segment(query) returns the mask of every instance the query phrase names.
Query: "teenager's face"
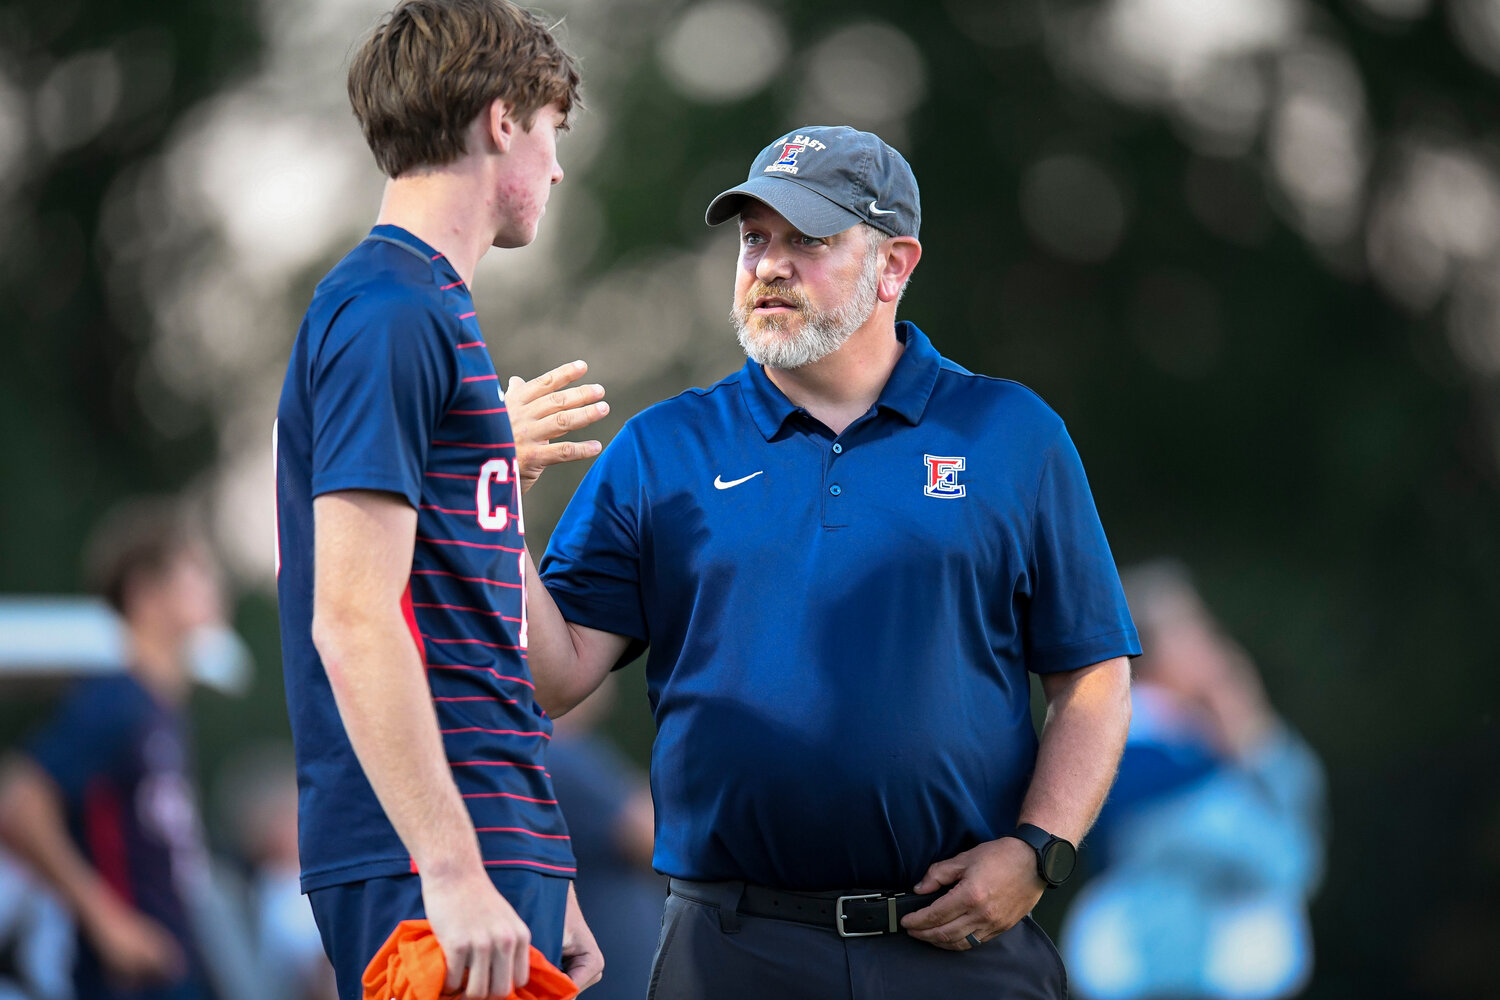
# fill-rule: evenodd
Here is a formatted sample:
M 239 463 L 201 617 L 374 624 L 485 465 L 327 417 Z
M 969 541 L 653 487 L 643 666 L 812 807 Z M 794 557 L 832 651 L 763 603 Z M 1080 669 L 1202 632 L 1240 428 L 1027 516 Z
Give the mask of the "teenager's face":
M 522 129 L 517 121 L 509 149 L 503 158 L 497 193 L 498 227 L 492 245 L 503 248 L 527 246 L 535 239 L 553 185 L 559 183 L 564 175 L 557 159 L 557 137 L 566 124 L 566 116 L 554 102 L 538 111 L 530 129 Z

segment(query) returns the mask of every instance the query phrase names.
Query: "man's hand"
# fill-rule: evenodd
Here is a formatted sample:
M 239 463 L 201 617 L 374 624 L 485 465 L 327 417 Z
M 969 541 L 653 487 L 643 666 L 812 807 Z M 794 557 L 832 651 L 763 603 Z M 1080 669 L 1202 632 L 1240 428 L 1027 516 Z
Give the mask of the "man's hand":
M 93 907 L 81 920 L 85 934 L 93 945 L 111 978 L 128 989 L 165 984 L 184 972 L 184 957 L 178 943 L 160 924 L 121 901 L 111 898 Z
M 422 893 L 427 916 L 444 955 L 446 966 L 445 995 L 463 990 L 463 995 L 471 1000 L 504 1000 L 514 988 L 525 984 L 529 978 L 530 930 L 481 869 L 477 872 L 450 877 L 429 873 L 422 874 Z
M 609 413 L 609 405 L 603 401 L 604 388 L 597 384 L 568 387 L 588 372 L 587 364 L 581 360 L 560 366 L 528 382 L 512 376 L 505 391 L 505 401 L 513 432 L 521 491 L 525 493 L 549 465 L 592 457 L 600 453 L 602 446 L 598 440 L 552 442 L 558 436 L 589 426 Z
M 601 979 L 604 968 L 604 959 L 592 933 L 583 918 L 572 883 L 569 883 L 562 949 L 562 969 L 582 991 L 595 984 Z
M 928 906 L 905 916 L 901 921 L 910 936 L 948 950 L 965 951 L 971 947 L 965 937 L 972 933 L 982 943 L 1012 928 L 1035 906 L 1046 886 L 1037 872 L 1035 851 L 1025 843 L 1012 837 L 990 841 L 931 866 L 914 890 L 919 893 L 931 893 L 948 884 L 952 889 Z

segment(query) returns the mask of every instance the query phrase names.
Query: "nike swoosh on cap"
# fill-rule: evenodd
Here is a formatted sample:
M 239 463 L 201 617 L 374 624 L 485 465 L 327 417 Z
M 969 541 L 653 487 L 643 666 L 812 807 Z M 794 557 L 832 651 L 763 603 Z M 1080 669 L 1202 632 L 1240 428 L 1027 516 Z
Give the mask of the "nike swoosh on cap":
M 896 210 L 882 210 L 877 207 L 876 200 L 872 200 L 869 205 L 869 210 L 872 214 L 879 215 L 896 214 Z
M 726 482 L 716 475 L 714 482 L 715 488 L 719 490 L 725 490 L 741 484 L 762 474 L 765 470 L 760 470 L 751 474 L 741 478 Z

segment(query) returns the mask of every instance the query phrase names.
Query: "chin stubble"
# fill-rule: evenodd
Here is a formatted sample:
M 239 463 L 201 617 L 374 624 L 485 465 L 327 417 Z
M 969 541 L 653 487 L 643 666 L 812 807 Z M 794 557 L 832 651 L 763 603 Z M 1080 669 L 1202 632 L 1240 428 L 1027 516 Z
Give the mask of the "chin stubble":
M 744 300 L 731 305 L 730 319 L 741 347 L 750 359 L 761 365 L 778 369 L 796 369 L 823 359 L 841 347 L 872 313 L 877 301 L 878 273 L 877 254 L 873 252 L 867 255 L 859 278 L 847 299 L 839 306 L 829 310 L 815 311 L 809 308 L 804 297 L 795 292 L 761 284 L 752 289 Z M 762 319 L 752 330 L 754 300 L 764 295 L 775 295 L 783 298 L 796 307 L 802 319 L 801 331 L 789 337 L 783 334 L 795 316 Z

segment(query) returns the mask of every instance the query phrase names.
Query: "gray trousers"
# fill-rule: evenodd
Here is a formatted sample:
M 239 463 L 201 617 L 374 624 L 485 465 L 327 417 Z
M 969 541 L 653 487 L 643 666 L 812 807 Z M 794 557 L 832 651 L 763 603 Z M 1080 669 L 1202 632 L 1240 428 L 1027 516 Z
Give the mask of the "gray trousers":
M 843 939 L 831 928 L 738 914 L 739 883 L 681 883 L 675 880 L 666 904 L 647 1000 L 973 1000 L 1066 1000 L 1066 975 L 1054 944 L 1029 915 L 1012 929 L 964 953 L 943 950 L 903 934 Z

